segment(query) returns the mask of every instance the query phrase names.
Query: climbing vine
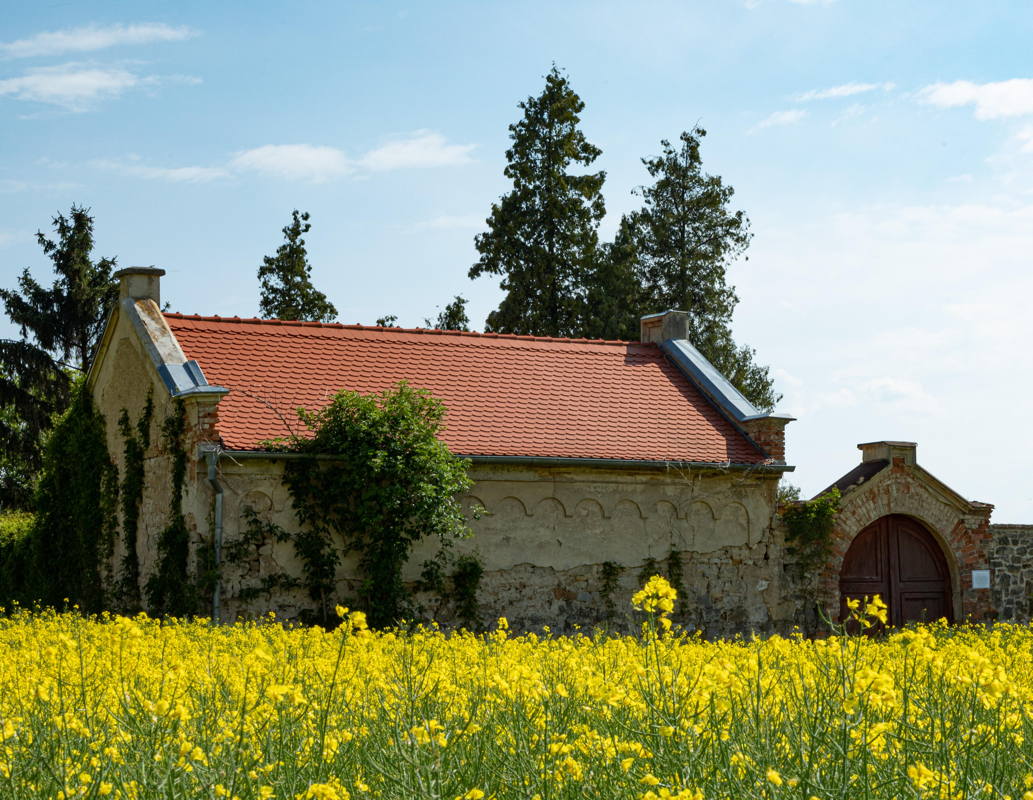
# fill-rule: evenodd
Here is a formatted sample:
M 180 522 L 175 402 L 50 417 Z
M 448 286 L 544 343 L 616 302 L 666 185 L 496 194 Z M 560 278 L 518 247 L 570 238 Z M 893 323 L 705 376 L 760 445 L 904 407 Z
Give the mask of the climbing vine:
M 830 555 L 835 519 L 839 507 L 840 493 L 838 489 L 834 488 L 811 500 L 790 502 L 782 507 L 780 512 L 786 531 L 787 551 L 795 557 L 797 568 L 802 576 L 811 577 L 826 563 Z
M 605 620 L 612 620 L 616 614 L 616 607 L 614 595 L 618 587 L 618 582 L 623 570 L 621 566 L 613 561 L 605 561 L 600 568 L 600 596 L 602 600 Z
M 384 627 L 411 615 L 410 597 L 400 575 L 414 543 L 430 535 L 446 542 L 469 534 L 458 496 L 469 488 L 468 462 L 452 454 L 438 437 L 444 417 L 444 405 L 425 390 L 413 389 L 404 382 L 382 393 L 365 395 L 350 391 L 339 392 L 323 410 L 314 413 L 298 411 L 306 433 L 281 444 L 289 450 L 309 457 L 287 461 L 285 480 L 304 532 L 296 538 L 296 546 L 313 571 L 305 580 L 322 616 L 328 617 L 338 556 L 333 537 L 341 537 L 347 549 L 357 553 L 362 579 L 357 598 L 373 627 Z
M 185 406 L 181 398 L 173 401 L 172 410 L 162 424 L 162 443 L 171 460 L 171 492 L 168 524 L 158 537 L 156 566 L 154 571 L 148 578 L 145 589 L 151 613 L 181 616 L 196 612 L 196 597 L 188 573 L 189 545 L 189 533 L 182 510 L 182 498 L 186 479 L 187 459 L 185 444 L 187 421 Z
M 116 593 L 116 597 L 123 609 L 129 611 L 136 611 L 141 607 L 140 589 L 140 566 L 137 546 L 140 510 L 145 483 L 145 463 L 146 453 L 150 445 L 150 430 L 154 410 L 153 395 L 149 392 L 140 417 L 135 424 L 131 423 L 127 409 L 123 408 L 118 421 L 118 427 L 123 439 L 123 472 L 120 490 L 120 502 L 122 518 L 123 557 Z

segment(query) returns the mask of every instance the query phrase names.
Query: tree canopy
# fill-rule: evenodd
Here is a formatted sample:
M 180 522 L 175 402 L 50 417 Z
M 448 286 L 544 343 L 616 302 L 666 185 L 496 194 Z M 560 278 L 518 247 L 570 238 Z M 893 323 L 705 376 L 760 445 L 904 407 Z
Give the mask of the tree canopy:
M 578 126 L 584 103 L 572 89 L 566 77 L 555 67 L 546 75 L 543 93 L 518 104 L 524 118 L 509 126 L 511 143 L 504 175 L 512 181 L 512 190 L 495 203 L 487 220 L 488 230 L 474 239 L 480 257 L 468 273 L 472 279 L 484 274 L 502 275 L 500 286 L 506 293 L 498 309 L 490 313 L 486 326 L 488 331 L 551 336 L 580 336 L 584 312 L 586 275 L 593 271 L 598 254 L 598 225 L 606 210 L 601 192 L 605 172 L 577 174 L 572 169 L 590 166 L 602 152 L 588 141 Z
M 451 303 L 447 304 L 444 309 L 440 310 L 436 319 L 424 318 L 426 327 L 439 330 L 469 331 L 469 319 L 466 309 L 467 300 L 461 296 L 456 295 Z
M 737 258 L 744 255 L 750 241 L 749 221 L 743 211 L 729 208 L 735 191 L 718 176 L 703 173 L 700 145 L 706 131 L 699 127 L 681 134 L 678 146 L 662 139 L 660 155 L 642 160 L 654 182 L 635 191 L 643 200 L 643 207 L 625 220 L 635 240 L 636 270 L 641 289 L 639 310 L 643 314 L 678 308 L 689 313 L 689 339 L 751 402 L 763 409 L 772 409 L 777 401 L 767 367 L 756 364 L 754 349 L 736 344 L 731 331 L 732 314 L 738 301 L 734 288 L 726 282 L 726 268 Z
M 56 277 L 50 286 L 41 284 L 24 268 L 16 289 L 0 289 L 0 298 L 11 321 L 20 328 L 20 340 L 0 340 L 0 443 L 10 467 L 0 463 L 0 504 L 25 507 L 31 501 L 32 487 L 25 481 L 38 473 L 41 464 L 42 442 L 54 416 L 68 408 L 73 375 L 87 370 L 108 315 L 117 298 L 118 287 L 112 276 L 115 258 L 92 259 L 94 221 L 87 208 L 73 205 L 67 217 L 60 213 L 51 220 L 56 236 L 53 240 L 39 231 L 36 238 L 45 255 L 50 259 Z
M 273 256 L 266 256 L 258 270 L 261 286 L 260 310 L 262 317 L 289 320 L 332 322 L 337 318 L 337 310 L 324 294 L 316 289 L 311 281 L 311 266 L 308 259 L 303 235 L 311 229 L 310 214 L 293 210 L 291 223 L 282 229 L 285 240 Z

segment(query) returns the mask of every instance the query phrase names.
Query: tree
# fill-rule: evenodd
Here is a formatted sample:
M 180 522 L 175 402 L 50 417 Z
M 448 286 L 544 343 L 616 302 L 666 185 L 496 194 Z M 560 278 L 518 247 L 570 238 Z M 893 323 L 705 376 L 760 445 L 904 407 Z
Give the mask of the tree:
M 0 489 L 0 504 L 25 507 L 30 501 L 32 489 L 24 480 L 40 471 L 43 437 L 51 427 L 53 417 L 68 408 L 73 374 L 86 371 L 108 315 L 117 298 L 118 288 L 111 275 L 116 262 L 112 257 L 93 261 L 93 220 L 88 209 L 73 205 L 68 218 L 59 213 L 52 221 L 57 240 L 50 239 L 38 231 L 37 241 L 50 260 L 57 277 L 49 288 L 38 283 L 25 268 L 18 280 L 18 289 L 0 289 L 0 298 L 10 319 L 20 328 L 20 340 L 0 340 L 0 429 L 0 444 L 11 467 L 4 465 Z
M 644 199 L 643 208 L 630 218 L 635 231 L 639 280 L 642 286 L 642 309 L 654 312 L 670 309 L 686 310 L 689 314 L 690 338 L 695 346 L 757 406 L 769 410 L 777 401 L 767 367 L 756 365 L 752 348 L 736 345 L 731 334 L 731 318 L 738 300 L 733 287 L 726 283 L 726 266 L 746 251 L 750 240 L 749 221 L 744 212 L 728 208 L 735 191 L 719 177 L 703 173 L 699 145 L 706 132 L 699 127 L 681 134 L 679 147 L 662 139 L 660 156 L 642 159 L 654 183 L 635 191 Z
M 285 479 L 300 522 L 307 527 L 299 538 L 312 572 L 322 577 L 318 584 L 309 586 L 325 623 L 333 589 L 337 551 L 332 543 L 334 534 L 343 536 L 349 549 L 356 551 L 364 579 L 357 593 L 373 627 L 395 624 L 409 611 L 402 572 L 414 542 L 433 535 L 444 543 L 469 534 L 458 497 L 472 485 L 467 473 L 469 462 L 452 454 L 439 438 L 445 412 L 444 405 L 426 390 L 412 388 L 403 382 L 383 393 L 364 395 L 351 391 L 340 391 L 322 411 L 314 412 L 298 411 L 307 432 L 292 439 L 288 449 L 308 457 L 287 461 Z
M 598 254 L 598 224 L 606 211 L 601 191 L 606 173 L 571 174 L 572 165 L 590 166 L 602 151 L 587 141 L 578 126 L 584 103 L 571 88 L 566 77 L 555 67 L 546 75 L 544 92 L 519 104 L 525 116 L 509 128 L 512 144 L 505 154 L 508 162 L 504 175 L 514 183 L 511 191 L 493 204 L 486 231 L 474 239 L 480 258 L 468 273 L 472 279 L 486 273 L 503 276 L 499 286 L 507 292 L 499 307 L 489 315 L 486 326 L 488 331 L 538 335 L 580 336 L 585 298 L 585 279 L 593 270 Z
M 451 303 L 447 304 L 445 308 L 439 312 L 437 319 L 432 321 L 429 317 L 424 319 L 425 327 L 440 330 L 469 331 L 469 318 L 466 311 L 467 300 L 461 296 L 456 295 Z
M 311 283 L 311 266 L 308 261 L 303 235 L 311 229 L 310 214 L 293 210 L 291 224 L 282 229 L 286 241 L 277 250 L 275 256 L 265 256 L 258 272 L 261 283 L 260 309 L 263 317 L 287 320 L 330 322 L 336 319 L 337 311 L 322 292 L 318 291 Z
M 622 220 L 613 242 L 604 244 L 601 248 L 595 269 L 589 279 L 586 291 L 586 302 L 580 335 L 586 338 L 636 340 L 640 337 L 639 317 L 648 311 L 642 311 L 642 290 L 637 277 L 638 254 L 633 223 L 626 215 Z

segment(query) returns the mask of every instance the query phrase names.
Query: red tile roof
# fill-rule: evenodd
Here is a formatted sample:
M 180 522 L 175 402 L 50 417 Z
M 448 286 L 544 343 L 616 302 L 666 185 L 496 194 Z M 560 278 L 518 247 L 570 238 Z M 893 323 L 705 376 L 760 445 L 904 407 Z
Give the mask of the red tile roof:
M 764 462 L 764 455 L 721 415 L 653 344 L 534 337 L 166 314 L 166 319 L 187 357 L 199 362 L 209 382 L 231 390 L 219 403 L 219 430 L 226 448 L 251 450 L 265 440 L 288 434 L 287 422 L 299 429 L 295 408 L 317 409 L 341 388 L 367 393 L 384 390 L 402 380 L 432 391 L 447 407 L 443 439 L 453 452 L 470 455 L 619 459 L 750 464 Z

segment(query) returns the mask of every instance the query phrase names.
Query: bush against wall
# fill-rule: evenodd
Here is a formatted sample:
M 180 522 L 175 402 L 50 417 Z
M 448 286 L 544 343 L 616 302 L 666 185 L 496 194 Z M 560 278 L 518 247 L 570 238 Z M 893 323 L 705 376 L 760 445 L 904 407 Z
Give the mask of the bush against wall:
M 426 390 L 416 389 L 403 382 L 379 394 L 364 395 L 351 391 L 340 391 L 325 409 L 314 413 L 298 411 L 307 432 L 279 445 L 307 457 L 286 462 L 285 480 L 304 531 L 294 541 L 305 568 L 305 582 L 317 606 L 317 622 L 331 622 L 338 552 L 333 538 L 340 535 L 347 549 L 357 553 L 362 579 L 357 598 L 373 626 L 391 625 L 411 613 L 408 594 L 401 573 L 415 542 L 433 535 L 445 543 L 470 534 L 458 498 L 471 486 L 467 461 L 452 454 L 439 438 L 445 412 L 444 405 Z
M 58 419 L 45 445 L 42 474 L 36 495 L 37 514 L 26 554 L 28 559 L 23 598 L 58 607 L 68 601 L 89 612 L 97 612 L 106 607 L 101 570 L 112 552 L 116 529 L 117 471 L 108 454 L 104 418 L 95 407 L 84 381 L 74 388 L 71 405 Z
M 8 606 L 13 600 L 24 604 L 28 599 L 25 594 L 25 578 L 31 565 L 31 534 L 36 516 L 27 512 L 14 511 L 0 513 L 0 606 Z

